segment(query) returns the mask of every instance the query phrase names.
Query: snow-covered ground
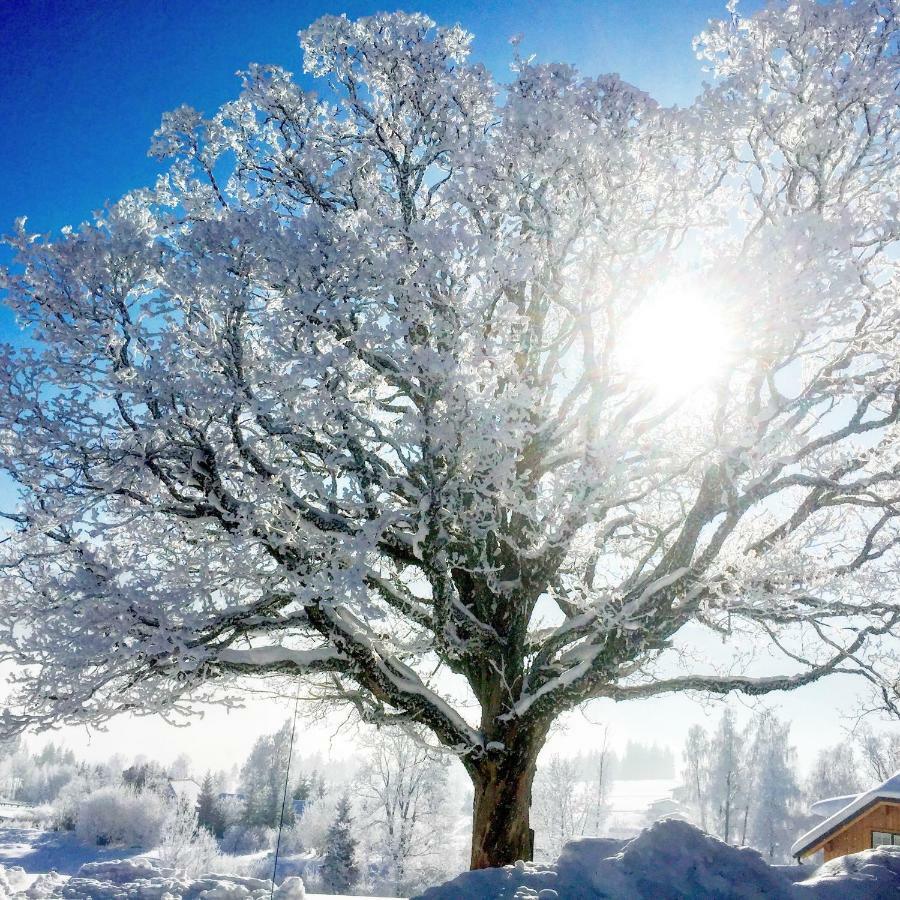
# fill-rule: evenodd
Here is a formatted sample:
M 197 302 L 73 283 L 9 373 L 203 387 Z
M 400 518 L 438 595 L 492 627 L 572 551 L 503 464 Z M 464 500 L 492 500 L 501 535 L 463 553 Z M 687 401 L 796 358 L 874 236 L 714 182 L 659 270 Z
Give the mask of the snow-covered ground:
M 658 822 L 630 840 L 596 838 L 570 842 L 554 865 L 525 864 L 464 874 L 442 886 L 428 889 L 419 900 L 658 900 L 892 900 L 900 896 L 900 848 L 882 848 L 839 859 L 811 872 L 810 867 L 770 867 L 756 851 L 727 845 L 678 819 Z M 115 852 L 80 847 L 63 835 L 21 829 L 3 835 L 0 844 L 0 900 L 201 900 L 262 900 L 270 895 L 270 883 L 264 879 L 235 875 L 208 875 L 193 879 L 183 878 L 138 855 L 116 861 L 105 857 Z M 288 877 L 274 893 L 278 900 L 333 900 L 334 896 L 304 893 L 301 880 Z M 33 867 L 49 863 L 42 874 Z M 93 855 L 94 859 L 80 864 L 85 855 Z
M 673 819 L 657 822 L 629 841 L 599 838 L 578 840 L 567 845 L 554 865 L 525 864 L 465 873 L 444 885 L 426 890 L 417 900 L 607 900 L 761 900 L 894 900 L 900 896 L 900 847 L 884 847 L 835 860 L 812 872 L 808 867 L 768 865 L 756 850 L 729 846 L 685 822 Z
M 0 827 L 0 900 L 38 900 L 44 898 L 83 900 L 128 900 L 133 897 L 142 900 L 156 900 L 165 896 L 170 900 L 192 900 L 204 891 L 214 891 L 203 895 L 204 900 L 253 900 L 270 897 L 270 882 L 264 879 L 232 875 L 205 876 L 195 879 L 182 879 L 146 858 L 140 848 L 133 849 L 92 847 L 78 842 L 73 834 L 21 827 Z M 283 891 L 274 895 L 281 900 L 299 900 L 302 896 L 298 880 L 278 876 Z M 335 895 L 305 893 L 306 900 L 335 900 Z M 233 858 L 237 867 L 264 854 Z
M 427 890 L 417 900 L 685 900 L 886 900 L 900 898 L 900 848 L 885 847 L 836 860 L 812 872 L 809 867 L 770 867 L 755 850 L 727 845 L 683 821 L 664 819 L 630 840 L 584 839 L 568 844 L 554 865 L 523 864 L 463 874 L 444 885 Z M 138 856 L 119 861 L 101 860 L 85 864 L 73 875 L 25 873 L 21 868 L 0 866 L 0 899 L 5 900 L 262 900 L 271 894 L 267 880 L 236 875 L 207 875 L 189 880 Z M 279 900 L 338 900 L 327 895 L 305 894 L 300 879 L 287 878 L 273 894 Z
M 141 851 L 137 849 L 130 851 L 119 848 L 111 849 L 86 845 L 78 841 L 73 833 L 63 833 L 23 827 L 2 827 L 0 831 L 0 863 L 6 867 L 17 866 L 32 874 L 45 873 L 54 870 L 60 874 L 71 875 L 76 873 L 82 865 L 103 860 L 120 859 L 138 855 Z
M 164 874 L 151 875 L 152 865 L 146 861 L 145 851 L 137 847 L 131 849 L 94 847 L 80 843 L 72 833 L 59 833 L 21 826 L 0 827 L 0 863 L 7 871 L 7 885 L 0 881 L 0 900 L 31 890 L 34 896 L 63 896 L 63 889 L 71 896 L 78 896 L 79 890 L 86 896 L 127 896 L 122 885 L 112 894 L 105 888 L 98 887 L 112 873 L 118 878 L 142 873 L 143 891 L 153 891 L 164 884 L 174 887 Z M 621 838 L 634 837 L 647 823 L 647 809 L 653 802 L 670 796 L 675 783 L 671 780 L 620 780 L 612 785 L 607 798 L 610 810 L 603 832 L 606 836 Z M 260 853 L 228 858 L 229 871 L 258 875 L 265 872 L 264 858 L 269 854 Z M 444 837 L 447 844 L 467 843 L 470 824 L 467 816 L 460 816 Z M 286 857 L 279 866 L 278 882 L 288 876 L 301 873 L 306 861 L 300 857 Z M 253 896 L 253 891 L 269 891 L 263 878 L 245 879 L 239 885 Z M 111 860 L 125 860 L 124 867 L 108 869 Z M 325 900 L 325 895 L 307 894 L 308 900 Z M 179 889 L 190 890 L 187 882 L 178 882 Z M 236 881 L 229 890 L 239 890 Z M 207 890 L 211 882 L 203 882 Z

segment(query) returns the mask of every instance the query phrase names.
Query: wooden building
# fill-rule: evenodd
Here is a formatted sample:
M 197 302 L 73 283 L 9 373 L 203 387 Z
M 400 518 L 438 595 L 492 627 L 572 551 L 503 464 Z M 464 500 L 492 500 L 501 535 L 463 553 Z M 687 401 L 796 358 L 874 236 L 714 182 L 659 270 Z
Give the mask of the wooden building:
M 815 804 L 811 811 L 826 815 L 825 819 L 801 837 L 792 847 L 791 853 L 799 860 L 823 850 L 825 862 L 837 857 L 886 845 L 900 846 L 900 771 L 882 784 L 862 794 L 836 798 Z

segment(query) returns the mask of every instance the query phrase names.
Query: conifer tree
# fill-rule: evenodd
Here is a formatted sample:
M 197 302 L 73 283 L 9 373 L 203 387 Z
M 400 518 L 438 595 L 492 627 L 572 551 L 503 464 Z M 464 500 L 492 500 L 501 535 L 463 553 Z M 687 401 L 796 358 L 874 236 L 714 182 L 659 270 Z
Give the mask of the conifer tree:
M 224 832 L 224 818 L 217 799 L 213 777 L 210 772 L 207 772 L 202 783 L 197 805 L 198 824 L 217 837 L 221 837 Z
M 241 771 L 241 790 L 246 798 L 245 824 L 272 828 L 278 826 L 281 820 L 282 804 L 284 797 L 284 784 L 289 765 L 290 723 L 286 722 L 275 734 L 261 736 L 255 743 Z M 284 809 L 284 825 L 289 826 L 294 823 L 293 805 L 287 802 Z
M 345 794 L 338 802 L 335 820 L 329 828 L 326 838 L 324 860 L 322 871 L 323 884 L 327 890 L 333 893 L 346 893 L 359 879 L 359 870 L 355 861 L 356 840 L 352 835 L 353 820 L 350 814 L 350 800 Z

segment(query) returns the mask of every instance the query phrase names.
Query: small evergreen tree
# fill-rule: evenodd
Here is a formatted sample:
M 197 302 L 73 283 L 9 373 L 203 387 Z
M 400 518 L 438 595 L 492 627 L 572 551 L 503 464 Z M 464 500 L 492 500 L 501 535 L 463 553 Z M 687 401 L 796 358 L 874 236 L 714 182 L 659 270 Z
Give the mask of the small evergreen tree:
M 223 837 L 225 825 L 224 818 L 218 799 L 213 777 L 208 771 L 203 780 L 197 804 L 197 814 L 198 824 L 217 837 Z
M 326 890 L 332 893 L 346 893 L 359 879 L 359 871 L 355 861 L 355 853 L 357 842 L 352 836 L 352 822 L 349 798 L 345 795 L 338 802 L 335 820 L 328 830 L 325 844 L 324 861 L 322 867 L 322 879 Z

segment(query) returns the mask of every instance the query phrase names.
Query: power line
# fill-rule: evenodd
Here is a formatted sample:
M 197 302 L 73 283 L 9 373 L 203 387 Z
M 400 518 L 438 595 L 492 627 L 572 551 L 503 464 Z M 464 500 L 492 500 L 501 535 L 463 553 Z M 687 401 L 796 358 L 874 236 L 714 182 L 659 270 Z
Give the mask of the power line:
M 294 742 L 300 695 L 300 684 L 298 680 L 294 709 L 284 784 L 283 793 L 273 866 L 270 900 L 273 900 L 275 891 L 277 867 L 284 822 L 285 810 Z

